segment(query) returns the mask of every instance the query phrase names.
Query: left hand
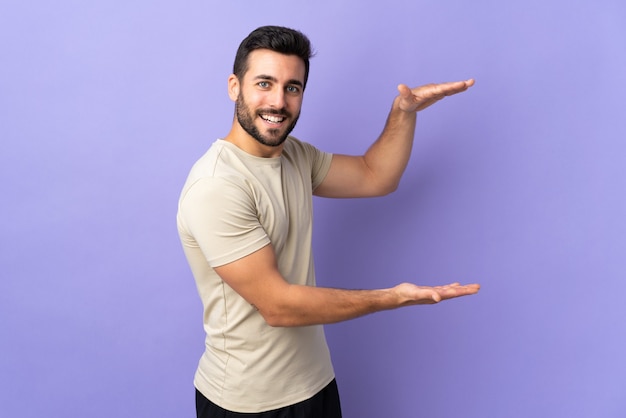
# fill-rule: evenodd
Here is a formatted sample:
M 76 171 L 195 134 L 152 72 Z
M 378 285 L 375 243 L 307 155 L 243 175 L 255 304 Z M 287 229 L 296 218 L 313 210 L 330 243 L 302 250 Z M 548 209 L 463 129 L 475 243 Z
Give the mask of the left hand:
M 415 112 L 420 111 L 428 107 L 447 96 L 450 96 L 464 91 L 474 85 L 474 79 L 470 79 L 465 81 L 450 82 L 437 84 L 429 84 L 411 89 L 406 84 L 401 84 L 397 87 L 400 94 L 397 103 L 399 109 L 408 112 Z
M 456 282 L 447 285 L 435 286 L 420 286 L 410 283 L 403 283 L 391 289 L 399 296 L 403 306 L 413 305 L 432 304 L 442 302 L 440 301 L 476 294 L 480 289 L 480 284 L 474 284 L 462 285 Z

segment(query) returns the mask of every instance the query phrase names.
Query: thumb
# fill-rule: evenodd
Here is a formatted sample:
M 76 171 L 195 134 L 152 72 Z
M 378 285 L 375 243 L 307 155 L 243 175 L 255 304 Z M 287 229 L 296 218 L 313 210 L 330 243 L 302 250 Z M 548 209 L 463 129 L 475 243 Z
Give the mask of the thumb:
M 411 90 L 407 85 L 403 84 L 399 84 L 397 87 L 401 97 L 405 99 L 409 99 L 412 95 L 412 91 Z
M 437 292 L 435 290 L 431 296 L 432 300 L 436 303 L 440 302 L 442 299 L 441 295 Z

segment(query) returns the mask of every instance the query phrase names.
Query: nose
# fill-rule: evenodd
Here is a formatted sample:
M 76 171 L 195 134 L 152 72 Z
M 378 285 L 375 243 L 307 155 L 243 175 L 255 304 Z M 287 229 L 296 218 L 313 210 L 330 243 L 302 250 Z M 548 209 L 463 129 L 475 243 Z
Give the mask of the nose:
M 285 92 L 280 88 L 273 88 L 268 98 L 268 104 L 272 107 L 277 109 L 281 109 L 285 108 L 286 103 L 285 98 Z

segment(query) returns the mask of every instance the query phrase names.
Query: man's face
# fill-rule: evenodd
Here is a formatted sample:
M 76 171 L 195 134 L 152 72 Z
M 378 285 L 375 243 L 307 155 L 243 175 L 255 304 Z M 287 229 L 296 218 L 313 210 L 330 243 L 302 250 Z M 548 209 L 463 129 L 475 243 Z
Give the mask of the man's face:
M 238 122 L 245 131 L 258 142 L 266 146 L 276 147 L 282 144 L 295 126 L 299 117 L 303 96 L 303 87 L 305 67 L 303 61 L 295 55 L 286 55 L 264 49 L 253 51 L 248 57 L 248 70 L 239 82 L 239 91 L 236 98 L 236 114 Z

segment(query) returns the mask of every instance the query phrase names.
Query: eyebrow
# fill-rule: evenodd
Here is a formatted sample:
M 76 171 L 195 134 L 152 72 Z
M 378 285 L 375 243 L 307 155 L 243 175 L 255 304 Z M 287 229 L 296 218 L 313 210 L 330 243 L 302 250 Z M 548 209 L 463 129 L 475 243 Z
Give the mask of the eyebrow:
M 271 81 L 276 83 L 278 81 L 275 77 L 268 75 L 267 75 L 262 74 L 255 77 L 254 76 L 254 80 L 264 80 Z M 287 84 L 292 85 L 296 85 L 302 87 L 303 87 L 303 83 L 300 81 L 296 79 L 292 79 L 287 81 Z

